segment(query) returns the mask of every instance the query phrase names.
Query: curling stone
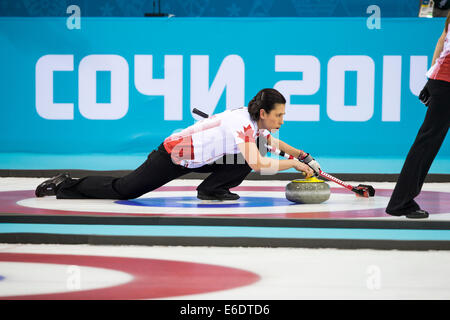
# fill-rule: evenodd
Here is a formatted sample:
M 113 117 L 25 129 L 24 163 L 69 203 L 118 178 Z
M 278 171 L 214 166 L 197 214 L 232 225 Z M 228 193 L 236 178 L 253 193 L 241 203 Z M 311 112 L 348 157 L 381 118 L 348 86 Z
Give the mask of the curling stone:
M 316 204 L 324 202 L 330 198 L 330 189 L 329 185 L 322 180 L 318 179 L 314 177 L 310 177 L 312 178 L 294 180 L 286 185 L 286 190 L 285 194 L 287 199 L 293 202 L 305 204 Z

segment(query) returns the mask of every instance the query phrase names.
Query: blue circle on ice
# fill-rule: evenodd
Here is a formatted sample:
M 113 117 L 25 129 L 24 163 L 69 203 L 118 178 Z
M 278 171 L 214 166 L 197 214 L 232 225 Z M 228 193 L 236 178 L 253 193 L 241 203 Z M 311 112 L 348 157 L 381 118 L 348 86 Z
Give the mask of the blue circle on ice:
M 155 207 L 181 207 L 190 208 L 194 207 L 199 208 L 215 208 L 238 207 L 262 207 L 285 206 L 296 204 L 284 198 L 262 197 L 242 197 L 238 200 L 232 201 L 207 201 L 201 200 L 196 197 L 169 197 L 147 198 L 128 200 L 123 200 L 115 201 L 116 204 Z

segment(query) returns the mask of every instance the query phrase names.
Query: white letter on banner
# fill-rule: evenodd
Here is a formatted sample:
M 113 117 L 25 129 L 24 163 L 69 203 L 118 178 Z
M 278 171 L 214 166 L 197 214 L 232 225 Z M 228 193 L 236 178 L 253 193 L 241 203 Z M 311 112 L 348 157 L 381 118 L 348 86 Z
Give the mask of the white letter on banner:
M 411 56 L 410 61 L 410 77 L 409 84 L 411 92 L 415 95 L 418 96 L 425 85 L 427 81 L 426 75 L 428 67 L 428 56 Z
M 275 72 L 299 72 L 303 73 L 302 80 L 285 80 L 277 82 L 273 87 L 284 95 L 287 101 L 286 106 L 286 113 L 285 120 L 290 121 L 320 121 L 320 105 L 295 105 L 290 103 L 290 97 L 293 95 L 313 95 L 319 90 L 320 84 L 320 62 L 316 57 L 312 56 L 290 55 L 275 55 Z
M 153 79 L 153 55 L 135 55 L 135 75 L 134 79 L 136 89 L 141 93 L 147 95 L 164 95 L 164 120 L 182 120 L 183 116 L 182 107 L 183 109 L 183 55 L 164 55 L 164 79 Z
M 223 60 L 213 81 L 211 87 L 209 87 L 209 56 L 205 55 L 193 55 L 191 58 L 191 96 L 190 109 L 198 108 L 208 114 L 213 114 L 219 100 L 226 87 L 226 108 L 231 109 L 244 106 L 245 92 L 245 66 L 241 57 L 237 55 L 229 55 Z M 201 119 L 195 115 L 193 115 L 194 118 Z
M 401 56 L 383 56 L 383 73 L 382 96 L 382 121 L 400 121 L 401 90 L 401 80 L 402 60 Z
M 128 112 L 129 102 L 129 70 L 127 61 L 122 57 L 118 55 L 90 55 L 83 58 L 79 65 L 79 109 L 81 114 L 86 118 L 100 120 L 114 120 L 122 118 Z M 97 71 L 110 71 L 111 77 L 111 88 L 110 103 L 97 103 L 97 80 Z
M 37 113 L 43 118 L 51 120 L 70 120 L 74 118 L 74 107 L 73 103 L 53 103 L 53 71 L 73 71 L 73 55 L 45 55 L 38 60 L 36 64 L 35 84 L 36 106 Z
M 328 63 L 327 92 L 327 113 L 330 118 L 335 121 L 367 121 L 372 117 L 374 109 L 374 62 L 369 56 L 333 56 Z M 357 85 L 356 89 L 357 95 L 357 101 L 355 106 L 345 106 L 345 71 L 357 71 Z

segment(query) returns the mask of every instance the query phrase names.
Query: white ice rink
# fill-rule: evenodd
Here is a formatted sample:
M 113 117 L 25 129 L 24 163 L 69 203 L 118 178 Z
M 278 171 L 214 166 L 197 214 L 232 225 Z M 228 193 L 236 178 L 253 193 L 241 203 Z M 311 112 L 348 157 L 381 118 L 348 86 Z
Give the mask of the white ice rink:
M 22 245 L 0 244 L 0 252 L 90 255 L 148 258 L 204 263 L 238 268 L 256 273 L 262 278 L 254 284 L 229 290 L 193 295 L 172 297 L 168 299 L 191 299 L 196 300 L 225 299 L 250 300 L 333 299 L 450 299 L 450 252 L 446 251 L 351 250 L 283 248 L 233 248 L 211 247 L 173 247 L 62 245 Z M 0 284 L 0 297 L 24 292 L 24 284 L 29 293 L 48 292 L 56 287 L 60 291 L 66 285 L 69 277 L 68 266 L 61 267 L 63 271 L 57 272 L 47 267 L 37 268 L 32 264 L 23 264 L 18 273 L 17 264 L 5 262 L 0 264 L 0 272 L 5 278 Z M 88 270 L 81 269 L 80 278 L 80 289 L 91 288 L 93 280 Z M 115 284 L 123 280 L 125 275 L 109 272 L 104 278 L 105 286 Z M 14 273 L 16 289 L 6 285 L 9 273 Z
M 258 300 L 269 299 L 280 300 L 303 299 L 450 299 L 450 251 L 435 251 L 367 250 L 276 248 L 212 247 L 115 246 L 70 245 L 0 244 L 0 253 L 18 253 L 80 255 L 158 259 L 202 263 L 237 268 L 255 273 L 261 278 L 252 284 L 232 289 L 201 294 L 167 297 L 163 299 L 182 299 L 205 300 L 217 299 Z M 0 261 L 0 298 L 6 298 L 10 295 L 56 292 L 112 286 L 131 280 L 130 275 L 115 271 L 80 267 L 80 288 L 69 288 L 67 284 L 70 273 L 67 265 L 23 263 Z M 13 178 L 1 178 L 0 183 L 0 191 L 19 190 L 30 190 L 45 179 Z M 446 192 L 450 192 L 450 183 L 433 183 L 424 185 L 423 190 Z M 243 185 L 285 185 L 287 181 L 245 181 Z M 194 185 L 199 181 L 191 180 L 173 181 L 170 185 Z M 376 188 L 393 189 L 393 183 L 370 183 Z M 438 214 L 440 220 L 450 214 Z

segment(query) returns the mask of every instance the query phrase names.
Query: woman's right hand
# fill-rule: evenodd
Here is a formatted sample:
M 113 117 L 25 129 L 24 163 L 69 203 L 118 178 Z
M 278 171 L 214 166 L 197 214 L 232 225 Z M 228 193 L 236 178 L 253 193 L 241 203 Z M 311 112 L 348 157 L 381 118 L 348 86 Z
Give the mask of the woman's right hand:
M 293 168 L 297 170 L 298 171 L 303 172 L 306 174 L 306 178 L 308 178 L 314 175 L 314 172 L 312 168 L 311 168 L 307 165 L 301 162 L 296 160 L 292 160 L 293 162 Z

